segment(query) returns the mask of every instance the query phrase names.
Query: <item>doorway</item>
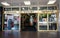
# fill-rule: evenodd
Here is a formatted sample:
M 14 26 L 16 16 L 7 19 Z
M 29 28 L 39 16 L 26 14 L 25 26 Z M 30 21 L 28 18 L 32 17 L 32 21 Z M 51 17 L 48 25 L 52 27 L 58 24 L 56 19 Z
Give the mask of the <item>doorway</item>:
M 37 14 L 35 13 L 21 13 L 21 31 L 37 31 Z

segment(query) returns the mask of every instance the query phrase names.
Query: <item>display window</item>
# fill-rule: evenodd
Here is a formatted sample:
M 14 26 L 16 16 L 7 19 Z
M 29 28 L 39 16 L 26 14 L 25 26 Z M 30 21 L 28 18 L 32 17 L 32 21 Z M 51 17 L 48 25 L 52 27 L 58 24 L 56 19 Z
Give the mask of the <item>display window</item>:
M 4 25 L 3 30 L 19 30 L 19 19 L 20 21 L 19 16 L 18 14 L 4 14 L 5 18 L 4 16 Z

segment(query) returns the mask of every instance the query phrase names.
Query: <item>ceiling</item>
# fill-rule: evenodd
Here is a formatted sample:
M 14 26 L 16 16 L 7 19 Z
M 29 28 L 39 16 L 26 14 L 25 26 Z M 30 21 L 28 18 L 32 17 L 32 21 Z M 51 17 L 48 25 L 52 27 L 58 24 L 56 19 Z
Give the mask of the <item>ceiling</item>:
M 0 4 L 2 2 L 7 2 L 12 6 L 25 6 L 24 3 L 24 1 L 31 1 L 31 5 L 47 5 L 47 4 L 49 0 L 0 0 Z M 58 3 L 57 1 L 54 5 Z

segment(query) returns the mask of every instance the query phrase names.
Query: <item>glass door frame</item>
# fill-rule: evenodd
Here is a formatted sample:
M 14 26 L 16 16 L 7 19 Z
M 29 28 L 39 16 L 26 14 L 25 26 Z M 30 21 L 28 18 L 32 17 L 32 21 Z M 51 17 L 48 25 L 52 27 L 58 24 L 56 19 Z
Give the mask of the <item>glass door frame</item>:
M 36 26 L 37 24 L 36 29 L 37 27 L 36 31 L 38 31 L 38 13 L 35 12 L 35 13 L 32 12 L 30 13 L 29 14 L 36 14 L 37 16 L 37 23 Z M 28 14 L 26 13 L 20 13 L 20 17 L 21 19 L 21 14 Z M 20 20 L 20 24 L 21 26 L 21 22 Z M 21 27 L 20 28 L 21 30 Z

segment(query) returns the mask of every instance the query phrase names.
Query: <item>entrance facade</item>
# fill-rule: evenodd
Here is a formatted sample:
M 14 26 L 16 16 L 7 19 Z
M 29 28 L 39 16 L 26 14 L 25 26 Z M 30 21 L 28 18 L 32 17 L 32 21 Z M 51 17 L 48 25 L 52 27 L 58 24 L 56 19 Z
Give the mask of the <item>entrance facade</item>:
M 4 17 L 3 19 L 4 21 L 3 20 L 4 25 L 2 26 L 3 28 L 3 30 L 13 30 L 26 31 L 57 31 L 58 25 L 58 11 L 56 6 L 48 6 L 42 7 L 44 6 L 40 7 L 36 7 L 38 6 L 34 7 L 14 7 L 4 8 L 5 10 L 4 11 L 4 15 L 3 13 Z M 38 8 L 39 8 L 39 9 L 38 10 Z

